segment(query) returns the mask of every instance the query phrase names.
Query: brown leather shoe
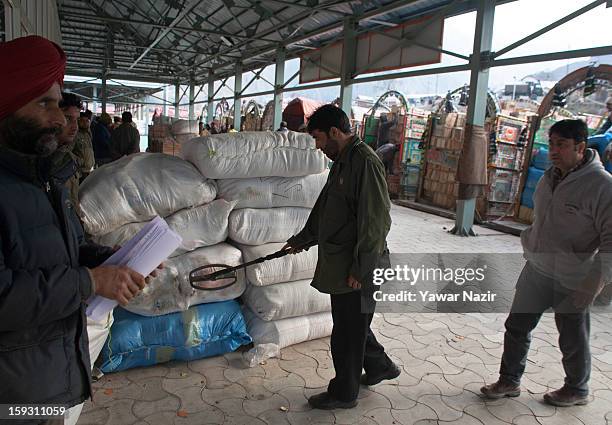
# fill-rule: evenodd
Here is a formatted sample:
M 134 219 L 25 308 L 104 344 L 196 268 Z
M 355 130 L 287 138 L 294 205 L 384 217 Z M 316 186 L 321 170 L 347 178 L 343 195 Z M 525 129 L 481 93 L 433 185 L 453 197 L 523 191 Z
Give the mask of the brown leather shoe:
M 557 390 L 546 393 L 543 397 L 545 402 L 551 405 L 562 407 L 567 407 L 577 405 L 586 405 L 589 401 L 588 395 L 584 395 L 580 394 L 573 390 L 565 386 Z
M 505 397 L 516 397 L 520 395 L 520 386 L 518 386 L 501 381 L 498 381 L 492 384 L 486 385 L 481 388 L 481 392 L 486 398 L 491 399 L 499 399 Z

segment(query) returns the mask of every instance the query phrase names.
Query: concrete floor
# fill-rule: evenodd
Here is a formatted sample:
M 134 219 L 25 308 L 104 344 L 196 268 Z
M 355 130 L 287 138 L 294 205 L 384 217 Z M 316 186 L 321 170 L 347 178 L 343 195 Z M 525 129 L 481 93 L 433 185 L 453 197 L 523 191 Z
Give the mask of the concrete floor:
M 592 336 L 593 368 L 591 383 L 592 402 L 585 407 L 555 408 L 541 402 L 542 394 L 563 384 L 563 373 L 557 341 L 557 332 L 551 315 L 546 315 L 535 331 L 520 398 L 484 401 L 478 396 L 481 385 L 496 380 L 502 350 L 504 314 L 376 314 L 372 327 L 390 355 L 404 370 L 399 378 L 368 388 L 362 388 L 358 407 L 348 410 L 322 411 L 309 409 L 306 397 L 324 390 L 334 373 L 330 355 L 328 338 L 303 343 L 282 350 L 281 359 L 270 359 L 255 368 L 246 368 L 241 353 L 230 353 L 223 356 L 184 363 L 171 363 L 107 375 L 94 385 L 93 402 L 87 402 L 78 424 L 229 424 L 251 425 L 266 424 L 360 424 L 364 425 L 425 424 L 539 424 L 588 425 L 605 424 L 612 420 L 612 338 L 609 315 L 592 314 Z M 522 251 L 517 237 L 482 228 L 476 228 L 479 238 L 461 238 L 445 233 L 454 224 L 449 220 L 394 205 L 392 210 L 393 224 L 388 243 L 392 252 L 462 252 L 517 253 Z

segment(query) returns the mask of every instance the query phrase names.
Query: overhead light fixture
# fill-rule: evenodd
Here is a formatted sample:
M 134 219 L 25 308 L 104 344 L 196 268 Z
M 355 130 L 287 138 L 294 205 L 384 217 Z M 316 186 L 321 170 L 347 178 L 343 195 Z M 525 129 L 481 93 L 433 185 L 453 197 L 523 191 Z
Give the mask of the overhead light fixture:
M 229 38 L 225 36 L 221 36 L 220 38 L 222 42 L 226 44 L 229 47 L 233 47 L 234 44 Z

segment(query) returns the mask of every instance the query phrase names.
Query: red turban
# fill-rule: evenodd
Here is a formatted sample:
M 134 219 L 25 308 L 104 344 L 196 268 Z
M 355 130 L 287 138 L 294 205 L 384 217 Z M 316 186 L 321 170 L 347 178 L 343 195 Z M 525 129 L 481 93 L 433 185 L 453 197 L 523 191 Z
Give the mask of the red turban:
M 0 43 L 0 105 L 0 121 L 43 94 L 56 82 L 62 85 L 65 70 L 66 58 L 64 51 L 56 44 L 40 36 L 27 36 L 7 42 Z

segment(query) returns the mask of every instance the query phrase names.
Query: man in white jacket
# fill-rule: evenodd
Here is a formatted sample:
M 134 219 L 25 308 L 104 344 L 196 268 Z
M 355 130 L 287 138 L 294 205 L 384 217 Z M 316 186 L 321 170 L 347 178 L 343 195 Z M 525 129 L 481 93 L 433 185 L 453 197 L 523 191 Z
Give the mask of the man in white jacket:
M 589 307 L 602 288 L 612 280 L 612 177 L 603 167 L 596 151 L 586 148 L 588 133 L 587 125 L 579 120 L 564 120 L 556 123 L 549 130 L 549 153 L 553 166 L 547 170 L 537 186 L 534 196 L 534 223 L 520 235 L 527 263 L 518 280 L 511 312 L 505 323 L 506 329 L 499 381 L 481 388 L 482 393 L 488 398 L 517 397 L 520 393 L 520 380 L 525 368 L 532 330 L 536 327 L 544 311 L 552 307 L 555 313 L 555 320 L 559 333 L 559 343 L 565 375 L 564 387 L 544 395 L 544 401 L 557 407 L 588 404 L 588 384 L 591 368 Z

